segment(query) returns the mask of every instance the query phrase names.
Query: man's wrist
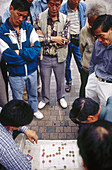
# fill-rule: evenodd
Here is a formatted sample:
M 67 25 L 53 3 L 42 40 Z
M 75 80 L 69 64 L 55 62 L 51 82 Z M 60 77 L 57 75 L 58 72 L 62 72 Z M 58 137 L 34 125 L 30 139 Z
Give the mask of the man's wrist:
M 19 55 L 19 50 L 15 50 L 16 54 Z

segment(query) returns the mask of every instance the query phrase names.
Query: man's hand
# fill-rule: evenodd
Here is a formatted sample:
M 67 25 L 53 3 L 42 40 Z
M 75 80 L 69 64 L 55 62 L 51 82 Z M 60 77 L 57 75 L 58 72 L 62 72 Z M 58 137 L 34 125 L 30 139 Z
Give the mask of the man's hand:
M 30 140 L 30 142 L 34 144 L 34 140 L 37 144 L 38 138 L 38 137 L 35 131 L 28 129 L 27 129 L 25 133 L 26 137 Z
M 38 30 L 36 31 L 38 35 L 40 35 L 44 36 L 44 35 L 41 30 Z
M 31 42 L 30 47 L 34 46 L 34 43 Z
M 18 56 L 19 54 L 19 50 L 15 50 L 15 51 L 17 54 Z
M 61 45 L 63 45 L 69 41 L 65 38 L 61 36 L 52 36 L 52 41 Z

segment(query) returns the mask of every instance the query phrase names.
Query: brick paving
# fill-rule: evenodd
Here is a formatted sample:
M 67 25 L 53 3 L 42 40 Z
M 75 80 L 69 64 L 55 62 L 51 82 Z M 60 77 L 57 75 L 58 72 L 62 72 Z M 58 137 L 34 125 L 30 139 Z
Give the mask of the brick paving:
M 71 91 L 70 93 L 66 93 L 66 98 L 68 105 L 67 109 L 62 109 L 58 103 L 56 99 L 56 85 L 54 76 L 52 73 L 50 89 L 51 95 L 50 95 L 51 97 L 49 105 L 47 105 L 40 111 L 44 114 L 44 118 L 41 120 L 37 120 L 35 117 L 29 126 L 29 128 L 36 131 L 38 135 L 39 139 L 44 140 L 72 140 L 77 138 L 78 125 L 74 124 L 69 118 L 69 112 L 71 108 L 73 102 L 75 98 L 77 98 L 79 95 L 80 81 L 80 77 L 76 65 L 73 58 L 72 61 L 71 67 L 72 73 L 72 86 Z M 39 99 L 40 101 L 40 96 Z

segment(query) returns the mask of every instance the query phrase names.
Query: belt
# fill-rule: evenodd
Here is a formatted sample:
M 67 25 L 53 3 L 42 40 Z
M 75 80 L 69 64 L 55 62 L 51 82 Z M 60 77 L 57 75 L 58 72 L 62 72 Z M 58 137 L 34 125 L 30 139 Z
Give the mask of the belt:
M 79 37 L 79 34 L 70 34 L 70 36 L 72 39 L 75 38 Z
M 105 80 L 101 78 L 96 75 L 97 79 L 102 82 L 112 83 L 112 81 L 106 80 Z
M 54 58 L 58 57 L 57 56 L 49 55 L 45 55 L 45 57 Z

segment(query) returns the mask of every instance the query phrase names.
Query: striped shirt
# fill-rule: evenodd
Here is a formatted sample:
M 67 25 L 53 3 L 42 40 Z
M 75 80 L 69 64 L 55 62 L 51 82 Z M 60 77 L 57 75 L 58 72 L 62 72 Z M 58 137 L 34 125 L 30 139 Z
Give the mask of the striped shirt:
M 68 7 L 68 11 L 67 15 L 69 19 L 70 23 L 70 34 L 79 34 L 80 30 L 80 25 L 78 13 L 78 9 L 75 11 L 70 9 L 69 5 Z
M 0 123 L 0 164 L 2 164 L 6 169 L 11 170 L 31 170 L 31 164 L 29 160 L 27 159 L 26 155 L 25 155 L 20 151 L 15 142 L 12 135 L 13 131 L 10 131 L 7 129 Z M 20 131 L 25 132 L 27 128 L 25 126 L 20 129 L 22 130 Z

